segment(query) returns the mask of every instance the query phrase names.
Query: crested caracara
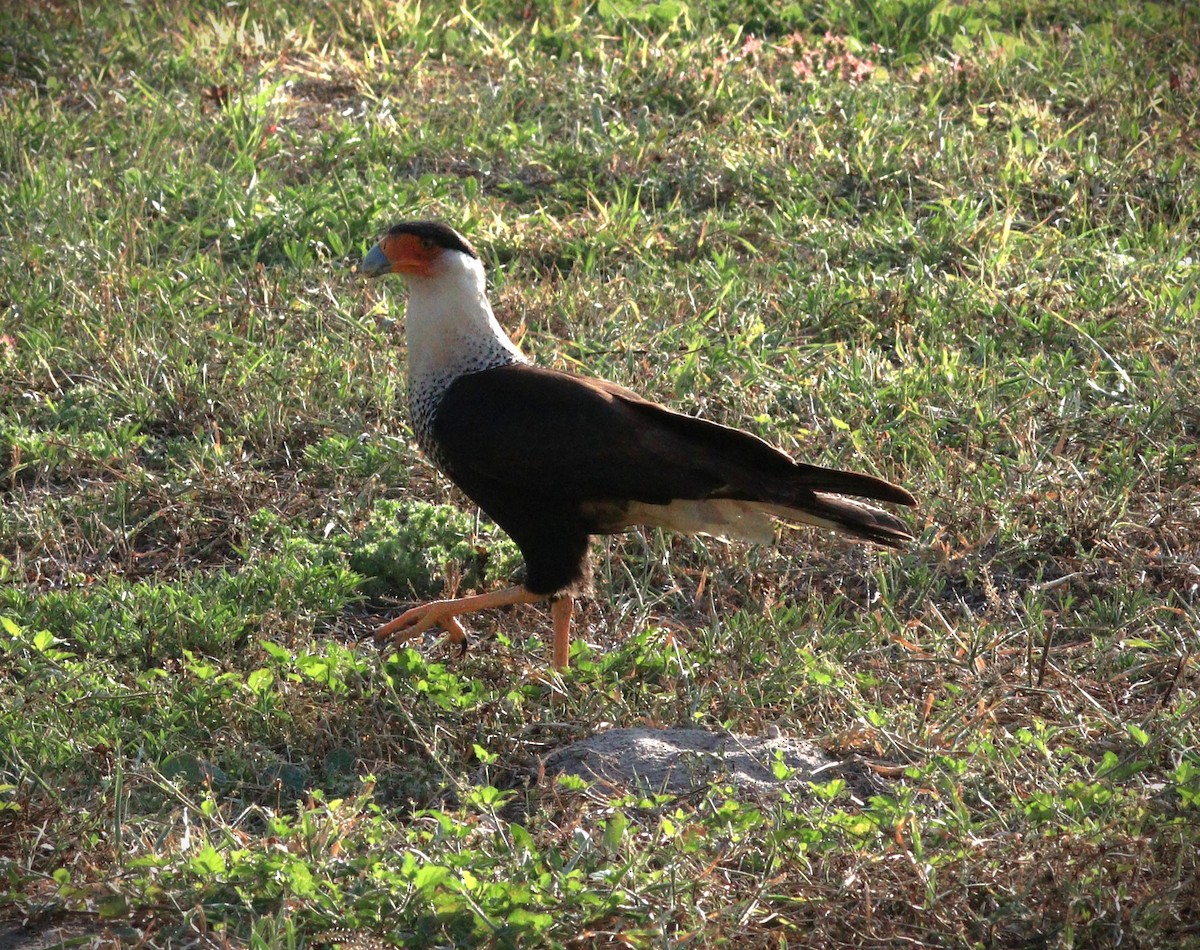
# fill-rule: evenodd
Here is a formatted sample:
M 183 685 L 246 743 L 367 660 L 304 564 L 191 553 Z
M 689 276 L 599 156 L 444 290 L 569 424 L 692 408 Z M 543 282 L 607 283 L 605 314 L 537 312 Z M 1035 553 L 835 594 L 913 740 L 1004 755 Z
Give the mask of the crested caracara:
M 466 635 L 458 616 L 482 609 L 550 599 L 554 631 L 553 662 L 558 669 L 567 666 L 573 597 L 589 586 L 589 535 L 621 532 L 637 524 L 767 543 L 774 539 L 774 518 L 818 526 L 896 548 L 913 538 L 904 522 L 873 505 L 834 496 L 845 495 L 903 505 L 915 505 L 914 497 L 903 488 L 871 476 L 800 463 L 752 434 L 666 409 L 616 384 L 534 366 L 502 330 L 488 303 L 483 265 L 470 243 L 448 225 L 434 222 L 409 222 L 393 226 L 362 260 L 361 271 L 370 277 L 396 272 L 406 277 L 409 292 L 406 316 L 410 412 L 418 443 L 431 460 L 513 539 L 526 559 L 525 583 L 503 590 L 415 606 L 376 631 L 376 639 L 406 640 L 438 624 L 465 648 Z

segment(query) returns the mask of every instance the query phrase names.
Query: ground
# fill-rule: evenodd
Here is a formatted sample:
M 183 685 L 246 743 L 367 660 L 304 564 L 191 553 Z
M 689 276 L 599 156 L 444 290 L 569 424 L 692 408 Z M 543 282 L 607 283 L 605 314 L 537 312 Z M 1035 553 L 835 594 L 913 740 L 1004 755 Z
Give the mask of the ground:
M 818 2 L 427 4 L 281 2 L 274 4 L 8 4 L 0 10 L 0 942 L 94 934 L 155 945 L 436 945 L 1193 946 L 1200 942 L 1198 682 L 1200 562 L 1198 274 L 1200 22 L 1186 3 Z M 358 280 L 352 266 L 387 225 L 414 216 L 447 219 L 482 251 L 499 320 L 544 365 L 599 374 L 687 412 L 748 428 L 803 460 L 864 470 L 905 484 L 920 500 L 910 549 L 888 553 L 787 527 L 772 548 L 641 532 L 596 543 L 596 596 L 581 607 L 571 670 L 559 682 L 545 675 L 548 611 L 533 606 L 472 617 L 473 648 L 458 661 L 434 638 L 379 651 L 363 636 L 415 598 L 509 584 L 520 568 L 513 546 L 420 458 L 406 413 L 402 285 Z M 719 774 L 689 795 L 587 790 L 538 766 L 558 748 L 614 728 L 691 728 L 807 742 L 872 774 L 871 784 L 786 782 L 776 795 L 751 795 Z

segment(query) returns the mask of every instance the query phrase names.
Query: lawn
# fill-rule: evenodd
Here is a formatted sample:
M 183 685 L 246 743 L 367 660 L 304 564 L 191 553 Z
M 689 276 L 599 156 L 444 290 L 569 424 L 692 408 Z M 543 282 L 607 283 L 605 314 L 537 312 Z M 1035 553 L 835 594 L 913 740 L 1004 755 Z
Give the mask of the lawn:
M 761 0 L 429 3 L 45 3 L 0 5 L 0 946 L 40 936 L 160 946 L 803 946 L 1156 947 L 1200 945 L 1200 154 L 1200 15 L 1181 3 Z M 418 597 L 498 588 L 519 571 L 517 552 L 417 451 L 404 399 L 403 283 L 361 281 L 352 267 L 387 225 L 420 216 L 446 219 L 481 249 L 498 318 L 541 364 L 604 376 L 687 412 L 749 429 L 806 461 L 866 471 L 904 484 L 920 499 L 909 550 L 885 553 L 812 531 L 784 529 L 773 548 L 642 532 L 595 542 L 596 596 L 581 605 L 570 671 L 547 678 L 549 611 L 528 606 L 471 617 L 474 645 L 460 661 L 433 635 L 402 649 L 374 647 L 369 631 Z M 592 732 L 632 725 L 795 735 L 884 776 L 868 797 L 839 780 L 753 797 L 720 780 L 684 797 L 520 778 L 541 755 Z

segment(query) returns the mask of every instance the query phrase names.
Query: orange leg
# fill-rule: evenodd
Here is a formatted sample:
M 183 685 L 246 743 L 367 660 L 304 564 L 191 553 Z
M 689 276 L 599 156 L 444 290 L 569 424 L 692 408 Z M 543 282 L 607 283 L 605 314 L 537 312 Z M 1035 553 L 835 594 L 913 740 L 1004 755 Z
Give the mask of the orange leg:
M 569 656 L 571 621 L 573 610 L 573 597 L 567 593 L 552 602 L 551 609 L 554 633 L 553 648 L 553 664 L 555 669 L 562 670 L 567 668 L 569 664 Z
M 517 604 L 535 603 L 547 599 L 544 595 L 534 594 L 522 586 L 515 586 L 498 591 L 449 600 L 435 601 L 413 607 L 376 630 L 374 636 L 378 643 L 390 639 L 401 644 L 436 625 L 447 631 L 450 641 L 466 649 L 467 633 L 457 618 L 463 614 Z M 553 664 L 556 669 L 564 669 L 568 667 L 573 598 L 569 595 L 563 595 L 552 602 L 551 609 L 554 630 L 553 649 Z
M 533 603 L 546 599 L 529 591 L 524 586 L 515 586 L 498 591 L 450 600 L 435 601 L 413 607 L 391 621 L 377 629 L 374 635 L 376 640 L 381 642 L 389 638 L 401 643 L 418 635 L 436 625 L 446 630 L 450 640 L 465 650 L 467 639 L 466 632 L 457 618 L 462 614 L 521 603 Z

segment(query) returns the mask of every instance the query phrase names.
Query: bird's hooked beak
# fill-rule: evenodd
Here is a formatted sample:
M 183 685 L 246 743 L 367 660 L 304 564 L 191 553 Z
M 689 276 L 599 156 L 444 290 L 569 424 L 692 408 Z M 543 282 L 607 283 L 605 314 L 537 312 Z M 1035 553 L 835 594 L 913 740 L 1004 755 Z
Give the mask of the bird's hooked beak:
M 364 257 L 360 266 L 361 273 L 368 277 L 376 277 L 391 273 L 398 273 L 408 278 L 429 278 L 435 276 L 440 266 L 444 249 L 430 238 L 410 233 L 395 233 L 389 232 Z
M 394 265 L 382 248 L 381 244 L 376 244 L 362 259 L 359 269 L 360 273 L 367 277 L 372 278 L 389 273 Z

